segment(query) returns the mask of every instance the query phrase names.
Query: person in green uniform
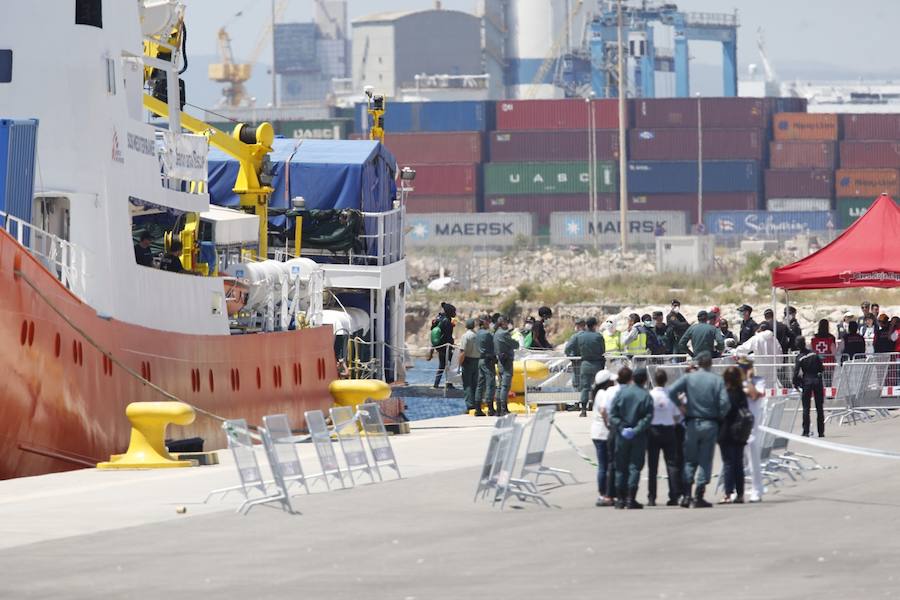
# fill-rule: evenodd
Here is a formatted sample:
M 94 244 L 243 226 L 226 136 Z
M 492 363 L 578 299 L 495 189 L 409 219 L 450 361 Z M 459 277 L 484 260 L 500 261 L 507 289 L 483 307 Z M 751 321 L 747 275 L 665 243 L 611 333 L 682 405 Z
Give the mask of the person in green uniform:
M 692 324 L 685 332 L 678 342 L 676 353 L 681 354 L 689 354 L 696 357 L 702 353 L 707 352 L 711 355 L 714 353 L 721 353 L 724 349 L 724 337 L 719 329 L 708 323 L 708 312 L 701 310 L 697 316 L 697 323 Z M 690 351 L 688 347 L 689 342 L 691 347 Z
M 592 386 L 597 372 L 605 368 L 605 345 L 603 336 L 596 331 L 598 320 L 594 317 L 589 317 L 586 322 L 586 329 L 578 338 L 574 348 L 581 361 L 579 378 L 581 386 L 581 394 L 580 398 L 581 406 L 580 417 L 587 417 L 587 410 L 590 398 Z
M 684 444 L 684 495 L 681 503 L 682 507 L 706 508 L 713 506 L 704 499 L 705 487 L 710 481 L 712 465 L 720 424 L 729 412 L 731 405 L 722 376 L 711 372 L 712 358 L 710 352 L 702 352 L 694 358 L 699 370 L 689 373 L 678 379 L 668 391 L 671 399 L 685 413 L 686 429 Z M 697 486 L 692 497 L 691 492 L 694 485 L 695 473 Z M 686 403 L 682 398 L 683 394 L 686 398 Z
M 574 323 L 575 327 L 575 332 L 567 342 L 564 348 L 564 352 L 567 357 L 576 357 L 571 360 L 572 378 L 572 387 L 576 390 L 580 392 L 581 388 L 580 381 L 580 366 L 581 362 L 577 353 L 577 341 L 579 337 L 586 329 L 586 320 L 583 318 L 577 318 Z
M 482 405 L 486 400 L 488 409 L 488 416 L 496 416 L 494 404 L 496 389 L 496 355 L 494 351 L 494 338 L 491 329 L 491 318 L 487 315 L 483 315 L 479 321 L 479 330 L 476 335 L 476 347 L 479 355 L 478 366 L 478 379 L 476 391 L 476 406 L 478 411 L 482 410 Z
M 467 410 L 474 410 L 474 416 L 486 416 L 476 398 L 476 393 L 478 382 L 478 369 L 480 354 L 477 349 L 477 335 L 475 331 L 476 321 L 471 318 L 466 321 L 466 331 L 460 339 L 459 343 L 462 349 L 459 359 L 462 373 L 462 380 Z
M 512 380 L 515 351 L 519 346 L 518 342 L 513 339 L 509 331 L 509 320 L 504 316 L 500 316 L 497 321 L 497 328 L 494 335 L 494 349 L 499 367 L 500 375 L 500 384 L 497 399 L 497 415 L 502 416 L 509 413 L 507 403 Z
M 616 434 L 615 470 L 616 488 L 617 490 L 615 508 L 642 509 L 643 505 L 636 500 L 641 471 L 644 465 L 647 443 L 647 431 L 652 421 L 654 410 L 652 397 L 645 387 L 648 380 L 648 371 L 644 368 L 638 368 L 633 374 L 629 368 L 623 367 L 619 372 L 619 383 L 631 380 L 630 384 L 621 388 L 613 401 L 609 414 L 610 429 Z

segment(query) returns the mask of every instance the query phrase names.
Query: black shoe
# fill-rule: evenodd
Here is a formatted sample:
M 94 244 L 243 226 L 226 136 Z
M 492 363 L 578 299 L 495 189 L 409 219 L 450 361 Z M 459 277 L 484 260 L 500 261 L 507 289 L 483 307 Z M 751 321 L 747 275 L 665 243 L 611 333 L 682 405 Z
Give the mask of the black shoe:
M 679 505 L 679 501 L 676 499 L 671 499 L 666 502 L 666 506 L 677 506 Z
M 651 507 L 655 507 L 656 506 L 656 502 L 655 499 L 648 499 L 647 504 L 647 506 Z
M 693 500 L 692 505 L 691 503 L 692 508 L 709 508 L 713 505 L 701 497 L 698 497 Z
M 484 412 L 480 410 L 477 410 L 474 412 L 474 416 L 477 417 L 484 417 L 488 416 Z
M 455 389 L 455 386 L 451 383 L 447 383 L 446 385 L 446 389 Z
M 617 498 L 615 501 L 614 506 L 617 509 L 625 509 L 626 505 L 625 501 L 621 498 Z
M 497 416 L 497 415 L 496 411 L 492 408 L 490 408 L 487 414 L 489 415 L 487 416 Z
M 825 436 L 825 434 L 823 433 L 819 433 L 818 436 L 820 438 L 824 438 Z
M 582 410 L 579 415 L 579 417 L 587 417 L 587 415 L 586 411 Z
M 439 383 L 435 383 L 433 386 L 434 389 L 440 389 L 440 385 Z
M 689 496 L 685 495 L 686 496 L 683 496 L 680 503 L 680 507 L 685 508 L 690 508 L 691 506 L 691 499 Z
M 626 506 L 627 509 L 643 509 L 644 505 L 640 503 L 633 498 L 630 498 L 627 503 Z
M 802 438 L 803 437 L 810 437 L 810 432 L 806 431 L 805 431 L 801 433 Z

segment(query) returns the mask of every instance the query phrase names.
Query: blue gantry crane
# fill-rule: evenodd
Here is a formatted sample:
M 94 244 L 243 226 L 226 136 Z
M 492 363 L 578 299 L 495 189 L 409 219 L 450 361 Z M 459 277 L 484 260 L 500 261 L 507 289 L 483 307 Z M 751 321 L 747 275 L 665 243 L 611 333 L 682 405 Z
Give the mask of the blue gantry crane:
M 723 96 L 737 96 L 736 46 L 738 22 L 737 13 L 695 13 L 679 11 L 676 4 L 656 4 L 645 1 L 639 6 L 623 5 L 623 39 L 626 43 L 626 51 L 632 65 L 631 89 L 636 97 L 656 97 L 655 73 L 660 72 L 675 73 L 675 97 L 686 97 L 690 95 L 688 41 L 711 41 L 721 43 L 723 60 Z M 596 97 L 616 97 L 618 87 L 615 68 L 617 57 L 617 19 L 616 2 L 606 1 L 591 24 L 590 48 L 591 86 Z M 658 48 L 654 42 L 654 31 L 657 25 L 672 28 L 674 36 L 674 49 Z

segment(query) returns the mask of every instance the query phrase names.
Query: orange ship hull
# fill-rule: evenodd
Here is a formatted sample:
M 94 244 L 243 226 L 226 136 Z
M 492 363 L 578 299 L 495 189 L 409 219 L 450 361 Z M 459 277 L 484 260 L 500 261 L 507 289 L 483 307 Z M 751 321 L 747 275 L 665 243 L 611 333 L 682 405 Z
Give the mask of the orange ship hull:
M 115 359 L 186 402 L 226 418 L 246 418 L 249 423 L 258 425 L 265 414 L 286 413 L 294 427 L 302 427 L 304 410 L 325 409 L 332 404 L 327 385 L 337 377 L 331 326 L 290 332 L 240 335 L 187 335 L 146 328 L 99 317 L 93 309 L 76 298 L 6 232 L 0 230 L 0 370 L 0 479 L 80 468 L 126 450 L 131 429 L 124 408 L 132 401 L 166 400 L 160 394 L 112 362 L 75 330 L 73 323 Z M 194 423 L 186 427 L 169 426 L 168 437 L 179 438 L 198 436 L 207 440 L 205 450 L 225 445 L 220 421 L 198 414 Z M 67 318 L 63 318 L 25 282 L 26 277 Z

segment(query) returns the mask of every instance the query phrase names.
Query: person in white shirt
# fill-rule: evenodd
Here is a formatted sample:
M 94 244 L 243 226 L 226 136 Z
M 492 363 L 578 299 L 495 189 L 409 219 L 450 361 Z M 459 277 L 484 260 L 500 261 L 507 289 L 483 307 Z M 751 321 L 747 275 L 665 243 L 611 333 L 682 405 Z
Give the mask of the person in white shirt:
M 606 368 L 597 372 L 594 381 L 595 394 L 591 427 L 591 437 L 596 450 L 598 466 L 597 479 L 599 496 L 595 504 L 597 506 L 612 506 L 614 502 L 609 491 L 613 486 L 613 474 L 609 468 L 612 462 L 609 430 L 608 423 L 608 411 L 619 387 L 617 383 L 617 375 Z
M 677 506 L 681 495 L 681 482 L 682 476 L 677 462 L 676 449 L 676 424 L 681 420 L 682 416 L 676 404 L 672 402 L 665 388 L 667 381 L 667 372 L 663 369 L 657 368 L 654 375 L 655 387 L 650 391 L 654 406 L 654 414 L 648 438 L 648 506 L 656 506 L 659 455 L 662 451 L 667 473 L 669 498 L 666 506 Z
M 782 352 L 780 345 L 771 329 L 771 323 L 763 322 L 759 327 L 757 333 L 735 349 L 738 354 L 752 353 L 754 360 L 761 362 L 760 366 L 756 371 L 757 376 L 763 378 L 768 388 L 774 388 L 778 387 L 776 356 Z
M 765 405 L 765 382 L 760 378 L 754 376 L 754 364 L 749 358 L 741 358 L 737 364 L 745 373 L 744 384 L 748 402 L 748 407 L 754 418 L 754 423 L 751 435 L 745 447 L 745 454 L 750 465 L 752 487 L 749 502 L 753 503 L 761 502 L 764 491 L 761 462 L 761 449 L 760 445 L 762 438 L 759 429 L 763 416 Z

